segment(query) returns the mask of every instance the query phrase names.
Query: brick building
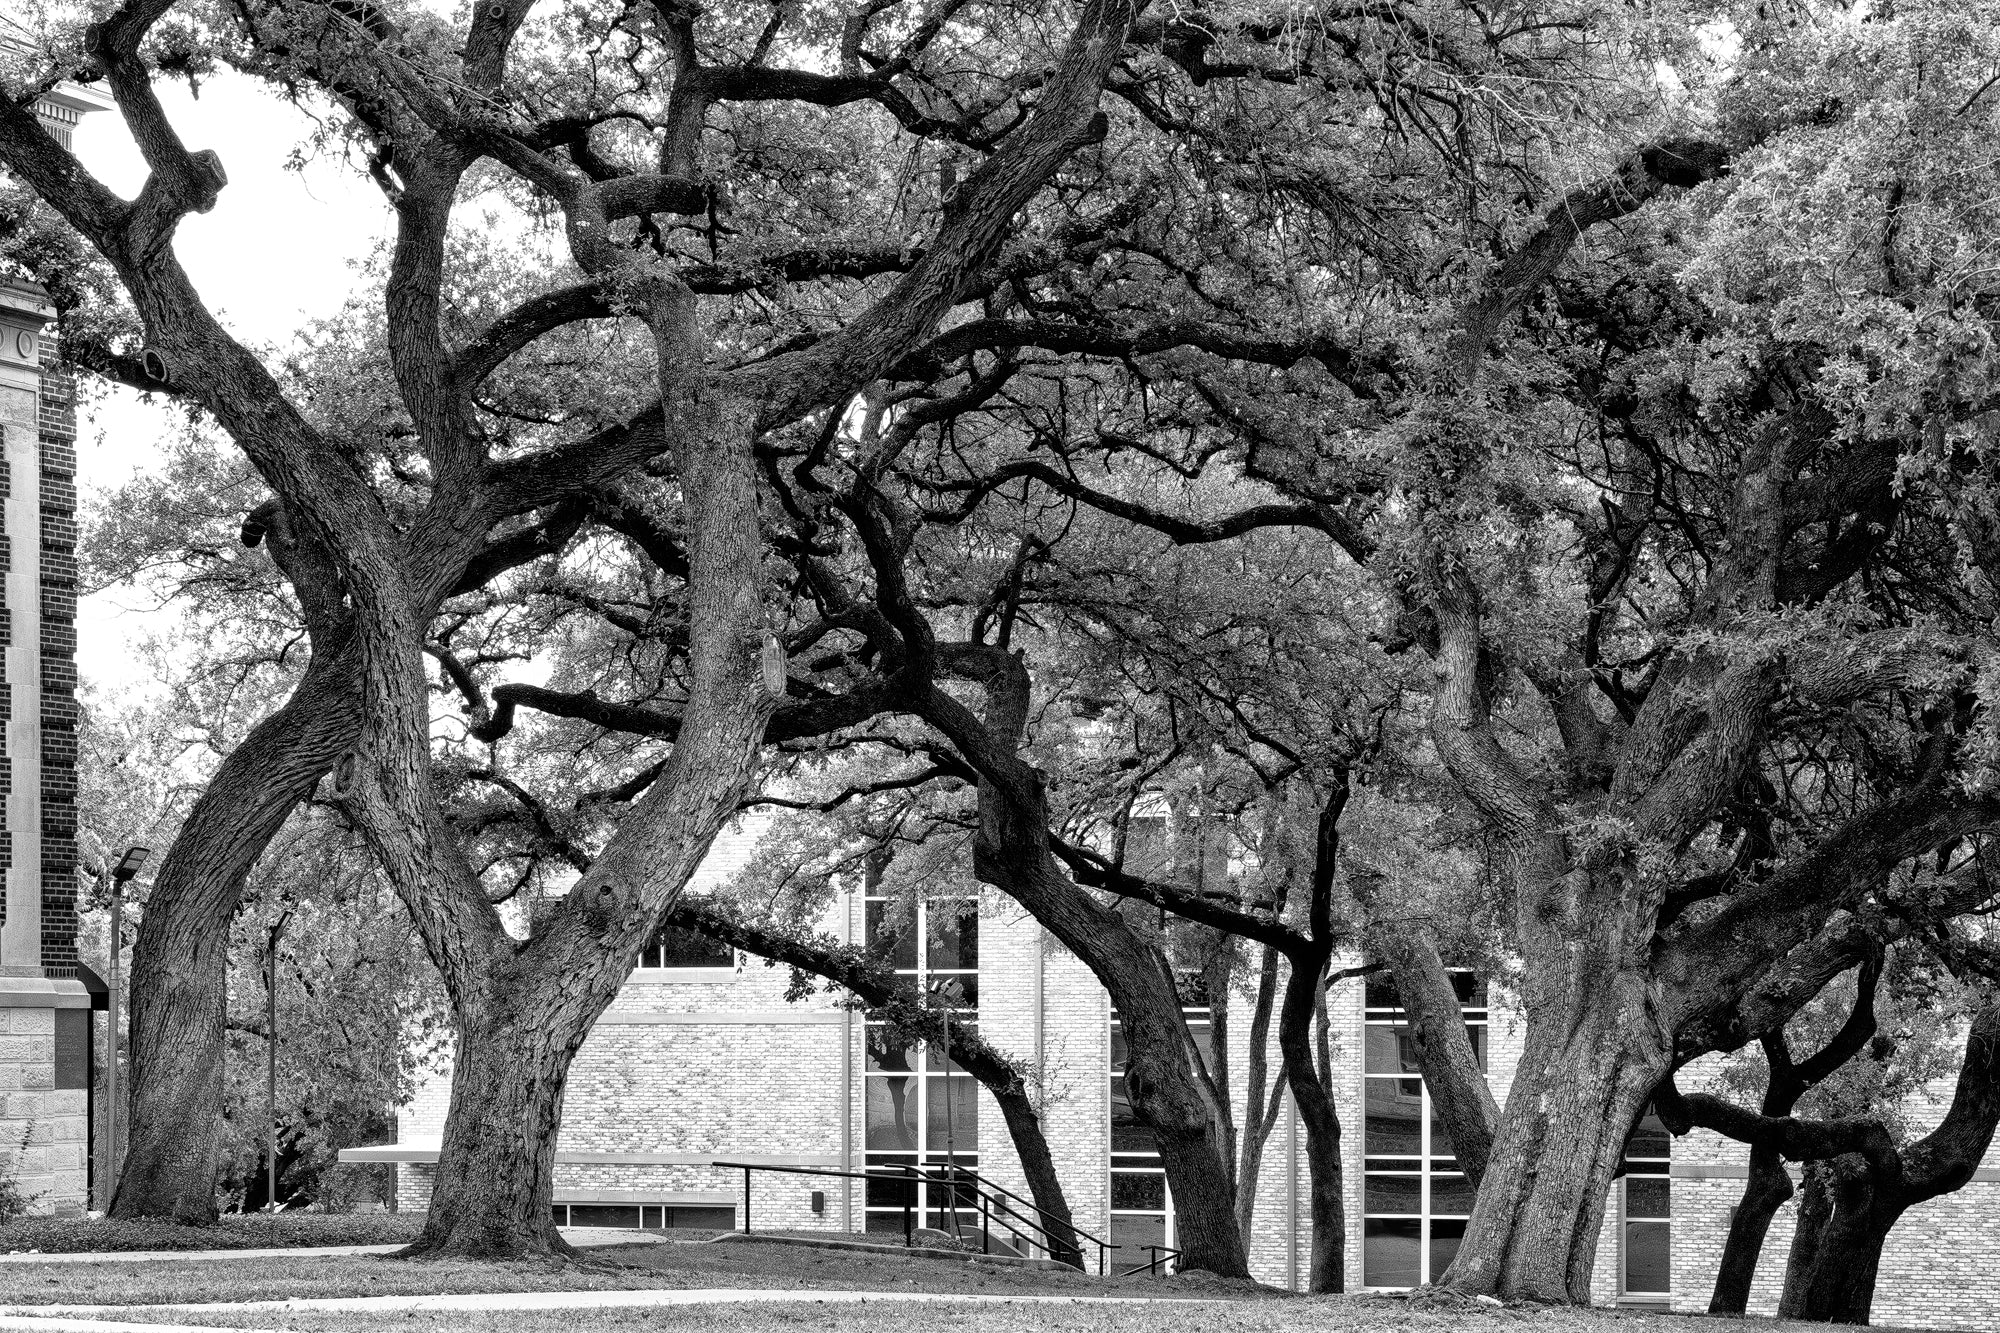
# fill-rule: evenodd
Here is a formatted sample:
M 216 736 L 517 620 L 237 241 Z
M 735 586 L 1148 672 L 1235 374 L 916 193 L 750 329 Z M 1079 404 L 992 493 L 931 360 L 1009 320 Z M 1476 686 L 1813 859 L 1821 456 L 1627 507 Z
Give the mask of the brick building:
M 75 413 L 73 377 L 56 361 L 54 341 L 43 332 L 53 314 L 38 287 L 0 274 L 0 553 L 0 792 L 5 815 L 0 823 L 0 1122 L 0 1170 L 12 1174 L 41 1211 L 78 1212 L 87 1204 L 92 1045 L 91 1008 L 101 1004 L 102 985 L 79 964 L 76 946 L 76 705 Z M 107 105 L 98 94 L 66 84 L 44 95 L 37 106 L 45 125 L 64 143 L 82 115 Z
M 666 940 L 648 956 L 576 1058 L 555 1169 L 559 1216 L 575 1226 L 741 1226 L 743 1172 L 711 1165 L 717 1160 L 842 1169 L 955 1159 L 1024 1194 L 1026 1187 L 997 1109 L 973 1081 L 928 1052 L 890 1050 L 865 1017 L 822 995 L 787 1004 L 788 971 L 694 940 Z M 1107 997 L 1087 970 L 1012 902 L 988 892 L 979 898 L 934 898 L 901 924 L 897 964 L 935 987 L 954 983 L 988 1038 L 1039 1076 L 1051 1149 L 1078 1226 L 1124 1248 L 1113 1262 L 1144 1263 L 1144 1245 L 1174 1242 L 1172 1206 L 1146 1131 L 1129 1115 L 1118 1073 L 1122 1050 Z M 1336 984 L 1329 997 L 1336 1095 L 1344 1129 L 1349 1278 L 1354 1287 L 1399 1288 L 1436 1278 L 1456 1248 L 1472 1196 L 1433 1120 L 1391 992 L 1358 979 Z M 1650 1119 L 1629 1144 L 1626 1176 L 1614 1184 L 1598 1252 L 1595 1289 L 1598 1300 L 1704 1311 L 1746 1163 L 1741 1148 L 1703 1133 L 1674 1142 Z M 1990 1329 L 2000 1314 L 2000 1273 L 1962 1262 L 1967 1246 L 2000 1253 L 2000 1157 L 1963 1190 L 1912 1212 L 1891 1237 L 1875 1306 L 1878 1322 L 1919 1327 Z M 1304 1286 L 1310 1213 L 1303 1127 L 1286 1103 L 1265 1148 L 1250 1255 L 1256 1277 L 1279 1286 Z M 848 1180 L 754 1174 L 749 1204 L 755 1227 L 901 1231 L 899 1188 Z M 344 1152 L 346 1159 L 396 1162 L 401 1206 L 423 1207 L 448 1095 L 448 1079 L 436 1079 L 402 1115 L 398 1144 Z M 1468 1021 L 1503 1104 L 1524 1035 L 1519 1015 L 1469 976 L 1460 977 Z M 897 905 L 851 894 L 837 899 L 823 927 L 852 942 L 889 928 Z M 1788 1206 L 1766 1245 L 1754 1309 L 1772 1313 L 1791 1232 Z M 720 843 L 703 879 L 724 878 L 746 851 L 743 837 Z M 1233 1103 L 1242 1118 L 1244 1052 L 1232 1052 Z M 938 1198 L 920 1198 L 936 1225 Z M 1189 1007 L 1198 1036 L 1205 1011 Z

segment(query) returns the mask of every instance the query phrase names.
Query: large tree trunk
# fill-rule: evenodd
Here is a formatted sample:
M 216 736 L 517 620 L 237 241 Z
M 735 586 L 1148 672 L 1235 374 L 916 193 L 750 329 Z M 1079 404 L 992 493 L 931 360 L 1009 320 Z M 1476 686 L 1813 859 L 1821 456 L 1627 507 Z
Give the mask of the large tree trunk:
M 1762 1140 L 1752 1145 L 1745 1190 L 1733 1215 L 1710 1304 L 1710 1313 L 1744 1314 L 1764 1241 L 1776 1210 L 1793 1196 L 1794 1188 L 1777 1144 Z M 1857 1054 L 1876 1030 L 1874 999 L 1882 968 L 1882 953 L 1877 947 L 1869 952 L 1857 970 L 1856 997 L 1846 1022 L 1824 1048 L 1802 1063 L 1794 1062 L 1783 1027 L 1762 1037 L 1768 1072 L 1761 1112 L 1767 1118 L 1789 1117 L 1805 1094 Z
M 1795 1244 L 1785 1295 L 1788 1317 L 1806 1321 L 1868 1325 L 1883 1244 L 1905 1210 L 1899 1159 L 1881 1165 L 1856 1154 L 1826 1161 L 1822 1179 L 1830 1208 L 1819 1224 L 1800 1230 L 1810 1240 L 1804 1250 Z
M 1153 1132 L 1175 1211 L 1181 1268 L 1248 1278 L 1247 1253 L 1236 1225 L 1231 1167 L 1211 1092 L 1191 1064 L 1191 1040 L 1160 952 L 1121 917 L 1074 884 L 1056 863 L 1049 842 L 1050 817 L 1040 776 L 1019 758 L 1018 747 L 1027 717 L 1029 682 L 1021 659 L 1006 651 L 974 645 L 954 647 L 953 671 L 986 686 L 990 718 L 985 724 L 935 686 L 920 686 L 912 710 L 941 730 L 980 775 L 980 823 L 974 846 L 974 874 L 1013 898 L 1091 969 L 1116 1005 L 1127 1042 L 1126 1086 L 1135 1112 Z
M 1833 1163 L 1831 1159 L 1804 1163 L 1797 1213 L 1787 1264 L 1786 1276 L 1779 1307 L 1780 1318 L 1796 1318 L 1806 1301 L 1809 1281 L 1822 1239 L 1833 1213 L 1833 1199 L 1830 1178 Z
M 1312 1031 L 1320 1000 L 1329 951 L 1323 945 L 1308 956 L 1293 956 L 1279 1018 L 1279 1039 L 1285 1077 L 1305 1131 L 1311 1226 L 1309 1245 L 1308 1290 L 1315 1293 L 1339 1293 L 1345 1290 L 1344 1253 L 1345 1237 L 1341 1127 L 1337 1111 L 1314 1058 Z
M 570 1254 L 553 1220 L 553 1168 L 565 1083 L 574 1055 L 600 1009 L 579 996 L 556 1009 L 505 1007 L 490 1015 L 457 1008 L 458 1030 L 451 1097 L 424 1232 L 405 1254 L 420 1257 L 504 1258 L 543 1253 Z
M 994 1096 L 1007 1127 L 1032 1198 L 1040 1214 L 1039 1221 L 1046 1230 L 1050 1258 L 1080 1270 L 1085 1267 L 1073 1220 L 1039 1116 L 1025 1083 L 1015 1071 L 1010 1079 L 985 1077 L 969 1063 L 965 1065 Z M 953 1057 L 958 1060 L 961 1050 L 954 1044 Z
M 640 951 L 751 786 L 766 724 L 782 691 L 766 688 L 759 665 L 766 644 L 761 535 L 749 416 L 742 404 L 693 401 L 671 419 L 682 432 L 676 458 L 688 516 L 688 699 L 672 753 L 660 777 L 632 807 L 605 848 L 526 943 L 509 939 L 437 806 L 431 785 L 424 671 L 408 626 L 392 635 L 394 612 L 375 607 L 382 707 L 370 718 L 374 753 L 354 806 L 445 979 L 459 1029 L 459 1064 L 425 1230 L 405 1254 L 424 1257 L 562 1254 L 551 1220 L 555 1138 L 570 1061 L 637 961 Z
M 1671 1042 L 1657 1016 L 1644 966 L 1644 943 L 1650 935 L 1605 898 L 1571 883 L 1544 898 L 1543 905 L 1569 909 L 1537 919 L 1523 946 L 1528 957 L 1527 1036 L 1523 1053 L 1461 1247 L 1441 1282 L 1462 1293 L 1587 1305 L 1593 1264 L 1609 1188 L 1622 1162 L 1625 1141 L 1670 1064 Z
M 1377 919 L 1372 922 L 1370 942 L 1389 970 L 1411 1034 L 1411 1045 L 1432 1100 L 1434 1111 L 1470 1184 L 1477 1190 L 1484 1177 L 1501 1114 L 1478 1055 L 1469 1038 L 1462 1007 L 1427 923 Z M 1378 907 L 1373 875 L 1357 874 L 1352 880 L 1373 917 Z
M 1264 1150 L 1283 1100 L 1280 1089 L 1271 1085 L 1268 1066 L 1268 1044 L 1278 988 L 1281 954 L 1268 944 L 1263 948 L 1246 1054 L 1246 1099 L 1236 1176 L 1238 1228 L 1246 1247 L 1250 1246 Z
M 1761 1146 L 1752 1149 L 1744 1192 L 1733 1213 L 1709 1308 L 1712 1314 L 1739 1314 L 1745 1313 L 1762 1249 L 1776 1211 L 1794 1196 L 1794 1185 L 1776 1148 Z
M 222 1104 L 230 928 L 247 875 L 292 812 L 358 732 L 353 654 L 343 649 L 314 656 L 288 703 L 264 720 L 225 758 L 189 814 L 150 888 L 132 958 L 128 1146 L 109 1211 L 117 1218 L 166 1217 L 194 1225 L 213 1222 Z

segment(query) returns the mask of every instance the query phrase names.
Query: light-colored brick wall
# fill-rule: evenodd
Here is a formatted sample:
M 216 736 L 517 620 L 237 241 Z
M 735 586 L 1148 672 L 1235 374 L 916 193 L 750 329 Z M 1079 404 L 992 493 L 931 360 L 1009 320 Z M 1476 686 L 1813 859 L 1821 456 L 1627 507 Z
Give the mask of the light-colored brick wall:
M 862 1021 L 824 994 L 788 1004 L 789 972 L 750 959 L 725 976 L 637 972 L 583 1048 L 572 1073 L 556 1175 L 558 1198 L 728 1198 L 740 1209 L 742 1174 L 709 1166 L 706 1158 L 747 1157 L 860 1168 L 864 1162 Z M 1109 1003 L 1091 972 L 1014 904 L 989 892 L 982 900 L 980 951 L 981 1025 L 988 1040 L 1025 1066 L 1042 1090 L 1046 1135 L 1078 1226 L 1099 1236 L 1109 1234 L 1108 1115 Z M 1877 1323 L 1965 1330 L 1993 1328 L 2000 1308 L 2000 1266 L 1968 1261 L 1967 1255 L 2000 1254 L 2000 1156 L 1996 1151 L 1973 1186 L 1910 1213 L 1887 1246 L 1875 1311 Z M 1731 1210 L 1741 1192 L 1742 1149 L 1698 1132 L 1674 1143 L 1673 1304 L 1688 1312 L 1705 1310 Z M 1266 1147 L 1250 1246 L 1253 1273 L 1265 1283 L 1303 1287 L 1308 1253 L 1309 1179 L 1303 1131 L 1287 1100 Z M 1358 1287 L 1362 1274 L 1364 985 L 1352 979 L 1330 989 L 1335 1098 L 1342 1122 L 1348 1277 Z M 862 1228 L 860 1182 L 758 1173 L 753 1178 L 751 1208 L 757 1226 Z M 1505 1106 L 1525 1038 L 1525 1021 L 1504 991 L 1491 995 L 1487 1064 L 1497 1099 Z M 998 1107 L 982 1093 L 977 1136 L 982 1173 L 1025 1196 L 1028 1191 Z M 1602 1304 L 1618 1300 L 1621 1222 L 1614 1184 L 1595 1257 L 1592 1295 Z M 436 1143 L 448 1099 L 448 1076 L 426 1084 L 400 1120 L 404 1141 Z M 1789 1206 L 1775 1220 L 1755 1286 L 1752 1314 L 1774 1311 L 1792 1224 Z M 1233 1010 L 1232 1104 L 1242 1114 L 1250 999 L 1238 995 Z M 432 1168 L 404 1164 L 398 1171 L 399 1207 L 422 1207 Z M 859 935 L 859 905 L 843 899 L 823 925 L 844 939 Z M 1683 1072 L 1682 1087 L 1705 1086 L 1713 1063 Z M 700 1157 L 674 1163 L 618 1160 L 644 1154 Z M 814 1189 L 825 1193 L 824 1213 L 809 1210 Z M 0 1081 L 9 1047 L 0 1033 Z M 1273 1034 L 1270 1077 L 1280 1069 Z

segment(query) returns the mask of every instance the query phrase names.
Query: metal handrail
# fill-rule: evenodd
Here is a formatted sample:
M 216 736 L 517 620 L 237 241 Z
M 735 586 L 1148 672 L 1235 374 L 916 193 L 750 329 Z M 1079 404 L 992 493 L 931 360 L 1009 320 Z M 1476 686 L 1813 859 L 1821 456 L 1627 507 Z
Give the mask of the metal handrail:
M 1058 1216 L 989 1181 L 970 1168 L 949 1163 L 939 1172 L 906 1163 L 894 1163 L 877 1170 L 859 1171 L 713 1160 L 711 1166 L 744 1171 L 743 1232 L 751 1235 L 751 1172 L 760 1171 L 836 1178 L 942 1184 L 951 1190 L 955 1202 L 958 1188 L 968 1180 L 974 1183 L 973 1193 L 981 1200 L 982 1252 L 990 1253 L 992 1219 L 998 1211 L 1000 1224 L 1017 1239 L 1053 1252 L 1056 1233 L 1040 1222 L 1019 1212 L 1005 1201 L 1009 1198 L 1026 1205 L 1042 1216 L 1060 1221 Z M 1069 1223 L 1071 1235 L 1098 1247 L 1100 1276 L 1106 1275 L 1108 1250 L 1122 1248 Z M 903 1205 L 905 1247 L 913 1247 L 914 1220 L 914 1193 Z M 1007 1219 L 1014 1218 L 1039 1234 L 1039 1240 L 1024 1233 Z M 982 1185 L 995 1192 L 991 1196 L 977 1187 Z
M 1149 1245 L 1142 1247 L 1149 1252 L 1149 1261 L 1117 1275 L 1121 1277 L 1133 1276 L 1143 1272 L 1151 1276 L 1157 1274 L 1157 1270 L 1162 1260 L 1178 1260 L 1183 1252 L 1170 1246 Z

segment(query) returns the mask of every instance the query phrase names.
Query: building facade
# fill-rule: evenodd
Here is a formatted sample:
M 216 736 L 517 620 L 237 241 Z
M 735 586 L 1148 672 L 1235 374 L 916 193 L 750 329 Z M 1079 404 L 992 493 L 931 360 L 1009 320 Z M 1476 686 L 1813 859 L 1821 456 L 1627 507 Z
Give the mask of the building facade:
M 0 1095 L 0 1163 L 40 1211 L 79 1212 L 87 1203 L 93 996 L 76 952 L 76 703 L 75 418 L 73 380 L 55 360 L 53 342 L 41 332 L 51 313 L 37 288 L 0 280 L 0 545 L 6 560 L 0 598 L 0 793 L 4 793 L 4 827 L 0 827 Z
M 822 994 L 787 1003 L 790 972 L 697 940 L 665 940 L 648 956 L 576 1058 L 556 1167 L 558 1218 L 573 1225 L 741 1227 L 746 1203 L 755 1229 L 901 1232 L 905 1185 L 754 1172 L 746 1202 L 743 1171 L 716 1162 L 849 1170 L 954 1161 L 1026 1195 L 1026 1185 L 998 1110 L 979 1086 L 932 1051 L 897 1049 L 867 1017 Z M 990 893 L 978 898 L 934 898 L 903 923 L 892 954 L 900 970 L 976 1019 L 987 1038 L 1039 1078 L 1047 1137 L 1078 1227 L 1116 1245 L 1112 1266 L 1130 1269 L 1176 1238 L 1173 1204 L 1149 1134 L 1131 1113 L 1120 1076 L 1123 1044 L 1106 994 L 1087 970 L 1013 903 Z M 1335 1095 L 1343 1124 L 1349 1284 L 1356 1289 L 1403 1289 L 1440 1276 L 1462 1238 L 1473 1193 L 1437 1123 L 1391 990 L 1356 978 L 1329 991 Z M 1705 1311 L 1746 1162 L 1739 1146 L 1702 1133 L 1675 1141 L 1649 1116 L 1628 1145 L 1625 1175 L 1613 1185 L 1598 1249 L 1594 1293 L 1598 1302 Z M 1909 1214 L 1886 1251 L 1875 1317 L 1885 1325 L 1989 1329 L 2000 1312 L 2000 1273 L 1981 1277 L 1962 1262 L 1969 1245 L 2000 1247 L 2000 1170 L 1984 1169 L 1966 1189 Z M 1250 1259 L 1260 1281 L 1301 1290 L 1306 1279 L 1309 1203 L 1303 1128 L 1287 1100 L 1279 1106 L 1257 1183 Z M 403 1114 L 398 1144 L 343 1152 L 344 1159 L 396 1162 L 401 1207 L 425 1206 L 449 1085 L 437 1078 Z M 1472 1037 L 1503 1104 L 1524 1037 L 1520 1014 L 1475 977 L 1457 977 Z M 850 943 L 880 938 L 896 905 L 860 894 L 838 898 L 824 926 Z M 1790 1235 L 1789 1207 L 1766 1244 L 1753 1310 L 1773 1313 Z M 1242 1119 L 1246 1052 L 1231 1055 L 1232 1105 Z M 915 1199 L 929 1225 L 947 1225 L 941 1189 Z M 1186 1011 L 1199 1040 L 1208 1015 L 1196 995 Z

